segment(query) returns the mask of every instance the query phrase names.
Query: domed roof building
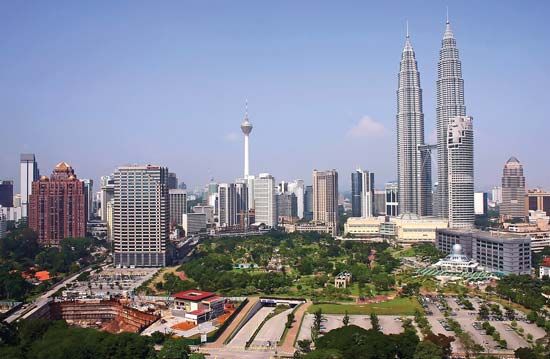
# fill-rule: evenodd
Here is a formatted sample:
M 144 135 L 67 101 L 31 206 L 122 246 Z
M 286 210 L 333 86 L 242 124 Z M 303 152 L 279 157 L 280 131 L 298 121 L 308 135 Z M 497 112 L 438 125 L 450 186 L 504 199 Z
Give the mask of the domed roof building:
M 436 269 L 446 272 L 453 273 L 470 272 L 474 272 L 478 271 L 478 263 L 462 253 L 462 246 L 458 243 L 453 245 L 451 253 L 433 265 Z

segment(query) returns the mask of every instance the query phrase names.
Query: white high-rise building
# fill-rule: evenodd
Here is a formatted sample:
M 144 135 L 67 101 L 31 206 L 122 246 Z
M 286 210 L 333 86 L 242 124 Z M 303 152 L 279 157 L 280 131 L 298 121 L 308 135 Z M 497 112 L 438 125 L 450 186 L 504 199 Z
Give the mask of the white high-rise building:
M 166 266 L 166 243 L 169 237 L 169 209 L 168 168 L 152 165 L 120 166 L 114 174 L 114 185 L 115 189 L 113 215 L 114 260 L 115 266 L 130 267 L 153 267 Z
M 276 190 L 276 186 L 274 177 L 267 173 L 260 173 L 258 177 L 254 181 L 254 192 L 255 214 L 255 221 L 257 225 L 262 223 L 269 227 L 273 228 L 277 226 Z
M 448 215 L 450 228 L 473 228 L 475 220 L 474 195 L 474 141 L 472 117 L 462 116 L 449 118 L 447 135 L 448 173 Z
M 361 173 L 362 190 L 361 195 L 361 214 L 363 218 L 370 217 L 374 216 L 374 173 L 360 169 Z
M 218 207 L 218 226 L 223 227 L 234 227 L 237 223 L 237 199 L 236 188 L 234 183 L 220 183 L 218 187 L 218 199 L 217 203 Z
M 305 192 L 305 188 L 304 181 L 300 179 L 298 179 L 288 184 L 288 191 L 296 196 L 297 204 L 297 214 L 298 218 L 303 219 L 304 217 L 304 213 L 305 197 L 304 199 Z
M 450 119 L 459 116 L 466 116 L 466 110 L 464 96 L 464 82 L 462 78 L 462 73 L 461 62 L 459 58 L 459 52 L 456 46 L 456 41 L 447 18 L 446 26 L 439 55 L 437 86 L 437 106 L 436 110 L 437 122 L 437 152 L 438 174 L 438 186 L 437 190 L 439 217 L 448 218 L 450 212 L 449 209 L 449 190 L 450 180 L 448 176 L 450 172 L 448 168 L 449 164 L 447 133 Z
M 398 79 L 397 102 L 398 113 L 396 117 L 397 123 L 397 154 L 399 197 L 399 213 L 412 213 L 423 216 L 432 214 L 431 186 L 431 165 L 430 152 L 422 150 L 424 143 L 424 117 L 422 105 L 422 90 L 420 86 L 420 77 L 414 51 L 407 31 L 406 41 L 402 54 Z
M 175 225 L 182 225 L 182 215 L 187 213 L 187 191 L 182 189 L 169 189 L 170 209 L 170 224 L 174 226 Z
M 39 180 L 39 172 L 38 165 L 35 158 L 35 154 L 21 154 L 20 159 L 20 183 L 21 205 L 22 208 L 21 213 L 21 217 L 26 218 L 27 216 L 29 203 L 30 201 L 29 199 L 32 192 L 32 182 Z

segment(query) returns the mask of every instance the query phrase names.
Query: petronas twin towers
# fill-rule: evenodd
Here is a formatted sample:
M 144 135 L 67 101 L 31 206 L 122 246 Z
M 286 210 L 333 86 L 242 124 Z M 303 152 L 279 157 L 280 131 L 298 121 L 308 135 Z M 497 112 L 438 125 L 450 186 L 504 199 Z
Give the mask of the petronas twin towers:
M 471 118 L 465 117 L 464 90 L 461 65 L 455 39 L 448 20 L 447 21 L 439 56 L 437 84 L 437 145 L 429 145 L 425 143 L 424 132 L 424 115 L 422 105 L 422 90 L 420 84 L 420 76 L 415 55 L 408 32 L 402 54 L 398 79 L 397 102 L 397 137 L 398 153 L 397 157 L 400 213 L 413 213 L 423 216 L 435 214 L 444 218 L 449 218 L 451 226 L 459 228 L 471 227 L 474 221 L 473 194 L 473 134 L 471 126 Z M 437 148 L 438 187 L 435 196 L 435 212 L 432 203 L 431 148 Z M 461 131 L 456 130 L 457 124 L 461 125 Z M 454 134 L 454 138 L 449 138 L 450 134 Z

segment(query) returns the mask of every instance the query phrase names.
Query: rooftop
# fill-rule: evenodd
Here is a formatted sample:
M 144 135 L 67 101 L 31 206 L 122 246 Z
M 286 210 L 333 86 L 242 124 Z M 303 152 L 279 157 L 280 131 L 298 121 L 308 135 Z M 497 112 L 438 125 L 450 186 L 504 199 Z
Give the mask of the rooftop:
M 185 291 L 179 292 L 173 295 L 174 298 L 198 302 L 216 295 L 214 294 L 216 293 L 202 291 L 198 290 L 189 290 Z

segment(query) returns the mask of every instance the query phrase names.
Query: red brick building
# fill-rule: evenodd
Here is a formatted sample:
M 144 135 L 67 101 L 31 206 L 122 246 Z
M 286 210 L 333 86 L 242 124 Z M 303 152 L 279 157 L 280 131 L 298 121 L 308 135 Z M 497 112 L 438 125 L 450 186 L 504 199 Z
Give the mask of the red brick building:
M 84 183 L 77 178 L 72 167 L 65 162 L 61 162 L 55 168 L 50 178 L 43 176 L 32 184 L 32 192 L 30 196 L 29 223 L 30 228 L 37 232 L 39 243 L 43 245 L 57 245 L 62 239 L 70 237 L 84 237 L 86 233 L 86 205 Z

